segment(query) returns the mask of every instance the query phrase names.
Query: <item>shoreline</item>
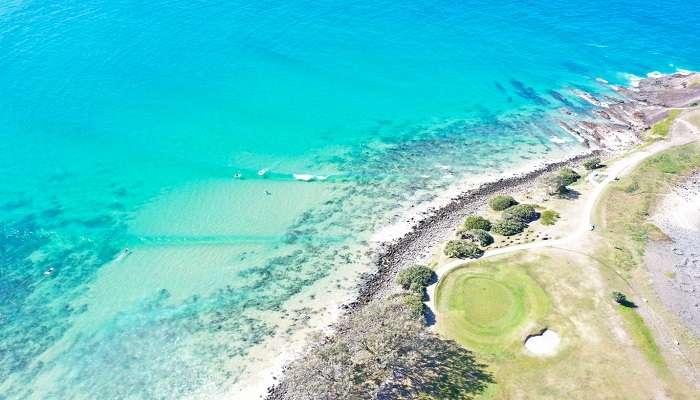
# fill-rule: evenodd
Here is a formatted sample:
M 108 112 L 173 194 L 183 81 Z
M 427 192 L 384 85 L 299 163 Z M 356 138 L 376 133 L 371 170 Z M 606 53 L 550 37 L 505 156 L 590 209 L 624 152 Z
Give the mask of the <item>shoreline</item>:
M 357 285 L 357 294 L 351 302 L 341 305 L 339 317 L 350 315 L 373 301 L 384 297 L 395 290 L 394 278 L 403 268 L 426 260 L 442 241 L 451 236 L 455 229 L 467 215 L 486 205 L 488 198 L 499 193 L 513 193 L 522 192 L 536 180 L 561 168 L 579 163 L 583 160 L 595 156 L 608 159 L 643 143 L 642 136 L 653 124 L 666 117 L 668 109 L 683 106 L 700 99 L 695 91 L 678 94 L 679 81 L 683 84 L 692 74 L 676 73 L 671 75 L 655 76 L 641 80 L 634 88 L 609 87 L 622 95 L 624 99 L 613 99 L 607 96 L 603 97 L 607 103 L 603 103 L 594 95 L 586 93 L 586 100 L 593 104 L 594 121 L 581 116 L 575 124 L 558 120 L 560 128 L 578 139 L 589 149 L 562 159 L 541 162 L 529 170 L 516 173 L 506 172 L 499 177 L 459 192 L 444 204 L 433 206 L 424 211 L 405 216 L 401 220 L 410 220 L 414 223 L 398 237 L 385 241 L 377 241 L 370 251 L 372 255 L 372 264 L 377 268 L 372 272 L 362 274 Z M 285 365 L 276 367 L 282 376 L 269 378 L 276 383 L 267 387 L 266 400 L 284 399 L 286 391 L 283 377 Z M 334 332 L 334 323 L 326 327 L 325 332 Z M 673 95 L 664 96 L 658 92 L 669 92 Z

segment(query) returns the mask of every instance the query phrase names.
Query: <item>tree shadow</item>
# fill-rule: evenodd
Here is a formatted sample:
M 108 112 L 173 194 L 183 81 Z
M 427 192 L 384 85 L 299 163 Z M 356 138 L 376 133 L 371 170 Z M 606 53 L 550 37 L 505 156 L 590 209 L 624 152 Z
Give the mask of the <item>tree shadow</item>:
M 622 300 L 617 303 L 620 304 L 622 306 L 629 308 L 638 308 L 638 306 L 633 302 L 626 299 Z
M 436 324 L 436 316 L 433 311 L 428 306 L 424 307 L 424 317 L 425 325 L 428 327 L 432 326 Z
M 463 348 L 453 341 L 442 340 L 433 335 L 428 335 L 423 341 L 417 362 L 409 368 L 394 371 L 394 378 L 391 383 L 384 386 L 378 395 L 377 399 L 396 399 L 415 398 L 420 395 L 427 396 L 438 399 L 471 399 L 485 390 L 494 380 L 491 374 L 486 371 L 486 365 L 478 362 L 472 352 Z
M 581 194 L 581 193 L 573 189 L 567 187 L 565 191 L 559 194 L 558 195 L 559 198 L 570 200 L 575 200 L 579 198 Z

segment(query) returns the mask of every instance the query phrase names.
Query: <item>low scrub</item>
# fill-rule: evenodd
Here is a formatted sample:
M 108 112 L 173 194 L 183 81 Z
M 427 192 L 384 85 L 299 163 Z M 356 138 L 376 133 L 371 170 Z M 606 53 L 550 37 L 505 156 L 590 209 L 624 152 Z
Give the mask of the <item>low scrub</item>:
M 570 185 L 578 181 L 581 177 L 576 171 L 570 168 L 564 168 L 559 171 L 559 176 L 561 176 L 565 184 L 566 185 Z
M 446 245 L 444 250 L 444 254 L 452 258 L 477 258 L 483 255 L 483 250 L 474 243 L 470 241 L 464 240 L 450 240 Z
M 503 212 L 503 218 L 507 220 L 513 220 L 521 222 L 526 224 L 533 221 L 537 219 L 539 215 L 538 214 L 533 206 L 528 204 L 520 204 L 509 208 Z
M 415 265 L 400 272 L 397 277 L 397 283 L 403 288 L 422 295 L 425 289 L 433 279 L 435 275 L 434 271 L 426 266 L 422 265 Z
M 509 219 L 506 219 L 495 222 L 492 227 L 492 232 L 496 233 L 503 236 L 510 236 L 515 235 L 521 233 L 524 229 L 528 225 L 520 221 Z
M 593 170 L 601 167 L 602 166 L 600 158 L 596 157 L 589 159 L 584 162 L 583 165 L 587 170 Z
M 540 218 L 540 222 L 544 225 L 554 225 L 558 219 L 559 219 L 560 215 L 559 213 L 553 210 L 546 210 L 541 213 Z
M 482 230 L 489 231 L 491 228 L 491 222 L 487 219 L 477 215 L 467 216 L 464 223 L 462 227 L 466 230 L 480 229 Z
M 412 319 L 417 320 L 424 322 L 425 314 L 425 310 L 423 300 L 423 295 L 419 293 L 411 292 L 400 292 L 392 296 L 399 299 L 400 299 L 403 304 L 407 306 L 406 311 Z
M 544 183 L 548 194 L 551 195 L 561 195 L 567 193 L 567 185 L 566 181 L 562 176 L 558 175 L 549 175 L 544 179 Z
M 473 229 L 471 230 L 459 230 L 458 236 L 462 239 L 466 240 L 471 241 L 482 246 L 487 246 L 493 243 L 494 241 L 493 237 L 485 230 L 481 229 Z
M 502 195 L 498 195 L 491 198 L 488 203 L 491 208 L 496 211 L 502 211 L 514 205 L 519 204 L 512 196 Z

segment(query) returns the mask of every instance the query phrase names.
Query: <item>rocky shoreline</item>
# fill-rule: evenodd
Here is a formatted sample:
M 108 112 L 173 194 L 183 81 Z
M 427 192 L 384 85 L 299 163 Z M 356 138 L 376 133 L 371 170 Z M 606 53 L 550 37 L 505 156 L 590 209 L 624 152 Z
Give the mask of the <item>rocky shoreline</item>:
M 408 232 L 397 239 L 379 244 L 373 252 L 373 260 L 377 271 L 362 276 L 358 284 L 358 294 L 353 302 L 341 306 L 345 315 L 349 315 L 373 301 L 382 298 L 396 290 L 395 277 L 401 270 L 411 265 L 427 260 L 439 243 L 449 238 L 455 229 L 466 216 L 485 206 L 488 199 L 494 195 L 504 193 L 512 194 L 522 192 L 531 187 L 534 181 L 563 167 L 575 165 L 592 156 L 606 157 L 641 143 L 643 133 L 654 123 L 666 117 L 669 108 L 692 105 L 700 101 L 700 86 L 693 82 L 700 82 L 700 74 L 678 73 L 673 75 L 657 76 L 641 80 L 636 87 L 626 88 L 608 85 L 610 89 L 620 94 L 617 98 L 606 96 L 599 97 L 577 90 L 571 92 L 591 105 L 593 109 L 583 115 L 575 113 L 568 109 L 561 109 L 562 118 L 558 122 L 561 128 L 578 139 L 588 150 L 564 160 L 546 163 L 530 171 L 482 184 L 476 188 L 465 191 L 441 207 L 430 209 L 419 218 Z M 286 390 L 283 378 L 280 383 L 268 389 L 266 400 L 285 399 Z

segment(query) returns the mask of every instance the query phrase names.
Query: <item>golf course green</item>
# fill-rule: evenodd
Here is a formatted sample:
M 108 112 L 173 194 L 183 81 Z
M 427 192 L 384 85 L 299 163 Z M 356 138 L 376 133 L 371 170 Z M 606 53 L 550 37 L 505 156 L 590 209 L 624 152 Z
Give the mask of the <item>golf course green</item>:
M 539 285 L 522 269 L 514 266 L 502 265 L 496 262 L 480 262 L 478 266 L 471 264 L 455 270 L 443 277 L 437 289 L 436 305 L 440 319 L 439 324 L 441 332 L 466 347 L 494 353 L 499 353 L 515 344 L 520 345 L 527 334 L 526 329 L 545 315 L 549 307 L 549 298 Z

